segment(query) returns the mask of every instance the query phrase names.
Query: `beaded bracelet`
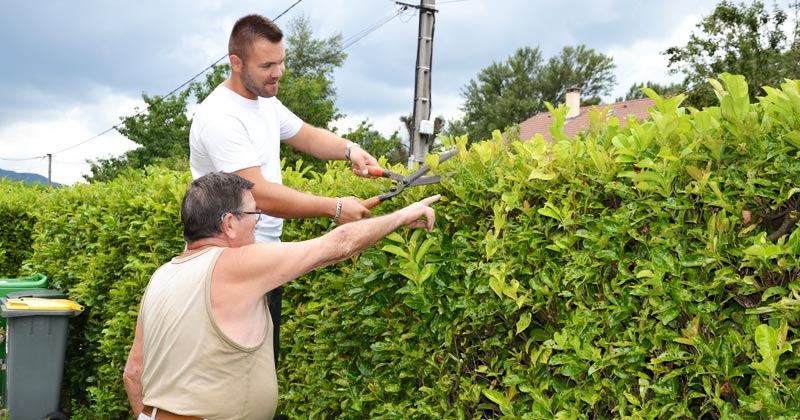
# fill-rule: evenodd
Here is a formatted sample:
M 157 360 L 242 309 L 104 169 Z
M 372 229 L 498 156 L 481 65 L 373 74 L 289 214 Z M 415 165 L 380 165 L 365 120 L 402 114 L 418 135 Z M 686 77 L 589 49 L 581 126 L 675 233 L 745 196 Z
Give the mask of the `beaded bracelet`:
M 341 214 L 343 204 L 341 198 L 337 197 L 336 198 L 337 202 L 337 206 L 334 218 L 332 219 L 333 223 L 337 224 Z

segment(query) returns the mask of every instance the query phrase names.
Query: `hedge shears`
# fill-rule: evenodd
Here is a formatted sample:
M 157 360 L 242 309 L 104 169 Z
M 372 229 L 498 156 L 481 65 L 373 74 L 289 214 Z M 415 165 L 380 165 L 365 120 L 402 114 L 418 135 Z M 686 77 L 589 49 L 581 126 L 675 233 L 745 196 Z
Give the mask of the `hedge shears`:
M 370 198 L 363 201 L 362 205 L 367 208 L 371 208 L 399 194 L 407 187 L 417 186 L 438 183 L 442 180 L 440 175 L 434 175 L 426 176 L 424 175 L 432 169 L 427 165 L 423 165 L 416 171 L 410 175 L 404 176 L 392 172 L 376 166 L 367 166 L 369 174 L 373 176 L 389 178 L 395 183 L 388 192 Z M 443 162 L 457 154 L 460 150 L 456 149 L 439 156 L 439 163 Z

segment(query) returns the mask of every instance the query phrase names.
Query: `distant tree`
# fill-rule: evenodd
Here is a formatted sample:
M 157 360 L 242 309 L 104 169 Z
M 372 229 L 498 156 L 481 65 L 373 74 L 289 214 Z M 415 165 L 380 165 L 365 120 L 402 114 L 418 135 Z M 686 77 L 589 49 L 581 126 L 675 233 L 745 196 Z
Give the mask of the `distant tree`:
M 191 91 L 187 89 L 177 94 L 166 97 L 141 95 L 147 106 L 145 112 L 141 112 L 137 106 L 135 115 L 119 118 L 123 121 L 116 131 L 141 146 L 126 152 L 121 156 L 91 162 L 91 176 L 83 176 L 89 181 L 107 181 L 114 178 L 127 167 L 142 168 L 147 165 L 157 165 L 179 169 L 188 169 L 188 141 L 190 121 L 187 115 L 187 99 Z
M 324 39 L 314 38 L 308 17 L 300 16 L 289 23 L 284 41 L 287 54 L 285 64 L 288 71 L 294 73 L 295 77 L 323 74 L 330 75 L 346 61 L 347 54 L 342 51 L 342 35 L 338 33 Z M 329 88 L 328 96 L 336 95 L 331 83 Z
M 796 42 L 788 40 L 783 27 L 788 15 L 776 5 L 770 15 L 761 1 L 755 1 L 750 4 L 742 3 L 738 5 L 724 0 L 696 26 L 700 31 L 692 33 L 686 46 L 668 48 L 663 54 L 668 56 L 670 72 L 674 74 L 683 73 L 688 90 L 687 104 L 697 107 L 707 106 L 717 103 L 712 88 L 707 82 L 708 78 L 716 78 L 723 72 L 745 75 L 751 88 L 751 99 L 764 94 L 762 85 L 778 86 L 786 78 L 798 78 Z M 798 23 L 795 18 L 795 34 Z
M 637 99 L 642 99 L 647 97 L 641 90 L 641 88 L 648 88 L 652 89 L 661 96 L 664 97 L 674 96 L 678 94 L 686 92 L 686 86 L 682 83 L 673 83 L 664 85 L 649 81 L 644 83 L 634 83 L 624 97 L 620 97 L 616 98 L 616 102 L 627 101 Z
M 225 63 L 223 64 L 214 64 L 205 74 L 204 81 L 194 81 L 189 88 L 193 95 L 196 103 L 200 103 L 206 99 L 217 86 L 227 79 L 230 74 L 231 69 L 230 64 Z
M 398 131 L 395 131 L 389 138 L 385 137 L 379 132 L 373 128 L 373 124 L 366 120 L 361 122 L 355 130 L 348 131 L 343 137 L 358 144 L 377 158 L 381 156 L 385 157 L 391 164 L 405 163 L 408 159 L 408 151 L 407 146 L 402 143 Z
M 286 63 L 286 72 L 280 82 L 278 97 L 281 102 L 306 122 L 317 127 L 330 128 L 330 124 L 343 116 L 335 106 L 336 92 L 333 82 L 333 72 L 344 63 L 347 56 L 342 50 L 342 34 L 337 34 L 325 39 L 314 38 L 308 18 L 302 16 L 290 22 L 284 42 L 287 52 Z M 300 159 L 317 171 L 324 171 L 326 163 L 282 144 L 281 153 L 288 166 Z
M 576 87 L 581 88 L 581 105 L 598 105 L 601 101 L 601 96 L 609 94 L 616 83 L 616 79 L 613 71 L 616 67 L 611 57 L 597 53 L 592 49 L 587 49 L 583 44 L 576 47 L 567 46 L 563 48 L 560 55 L 550 58 L 537 79 L 542 98 L 547 101 L 554 104 L 564 100 L 567 88 Z M 528 115 L 526 119 L 533 115 Z
M 445 127 L 442 132 L 442 135 L 456 137 L 466 135 L 468 134 L 468 130 L 465 122 L 463 118 L 454 118 L 446 121 Z
M 336 92 L 333 82 L 333 72 L 343 64 L 347 57 L 342 48 L 342 34 L 337 34 L 325 39 L 314 38 L 308 18 L 303 15 L 290 22 L 284 42 L 287 53 L 285 64 L 287 69 L 281 81 L 278 96 L 283 103 L 305 121 L 311 125 L 327 128 L 334 121 L 342 116 L 335 107 Z
M 544 107 L 541 92 L 536 86 L 536 80 L 542 68 L 542 56 L 539 48 L 524 47 L 519 49 L 505 62 L 499 63 L 495 62 L 479 72 L 476 79 L 471 79 L 461 92 L 465 100 L 460 109 L 464 112 L 463 123 L 472 142 L 489 138 L 493 129 L 502 129 L 516 122 L 522 121 Z
M 505 62 L 492 64 L 483 70 L 462 89 L 462 95 L 466 100 L 460 109 L 465 113 L 461 123 L 454 122 L 449 125 L 460 130 L 466 129 L 471 142 L 489 138 L 493 130 L 506 128 L 546 110 L 545 101 L 556 104 L 563 100 L 567 88 L 580 86 L 582 93 L 582 106 L 599 103 L 600 95 L 609 93 L 615 82 L 613 59 L 581 45 L 577 47 L 565 47 L 558 56 L 551 58 L 545 65 L 539 48 L 524 47 L 519 49 Z

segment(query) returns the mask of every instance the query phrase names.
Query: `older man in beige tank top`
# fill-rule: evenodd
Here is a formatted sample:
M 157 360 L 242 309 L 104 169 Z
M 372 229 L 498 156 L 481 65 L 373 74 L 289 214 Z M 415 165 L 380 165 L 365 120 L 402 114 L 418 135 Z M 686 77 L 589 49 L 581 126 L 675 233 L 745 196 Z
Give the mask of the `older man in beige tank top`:
M 254 227 L 260 216 L 251 191 L 254 184 L 237 175 L 215 172 L 196 179 L 188 188 L 181 207 L 181 217 L 187 246 L 183 253 L 158 269 L 153 275 L 143 297 L 132 348 L 125 368 L 124 381 L 135 417 L 142 419 L 272 419 L 277 404 L 278 390 L 272 351 L 272 325 L 264 296 L 270 290 L 320 267 L 344 260 L 371 246 L 400 227 L 433 229 L 435 212 L 430 206 L 440 197 L 433 196 L 387 215 L 345 224 L 318 238 L 295 243 L 254 243 Z

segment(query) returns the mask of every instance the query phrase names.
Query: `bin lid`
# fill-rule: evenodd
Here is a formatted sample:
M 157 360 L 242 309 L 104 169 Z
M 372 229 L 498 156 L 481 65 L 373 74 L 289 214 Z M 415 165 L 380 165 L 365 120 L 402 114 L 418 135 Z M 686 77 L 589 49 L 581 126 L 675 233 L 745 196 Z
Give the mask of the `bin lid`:
M 9 290 L 16 290 L 38 288 L 47 288 L 48 279 L 45 275 L 37 273 L 29 277 L 11 278 L 0 278 L 0 294 L 5 294 L 2 292 Z
M 65 299 L 67 296 L 63 293 L 57 290 L 49 289 L 31 289 L 29 290 L 20 290 L 16 291 L 8 292 L 6 296 L 10 299 L 15 298 L 29 298 L 34 297 L 38 298 Z
M 2 317 L 13 317 L 43 315 L 61 315 L 76 316 L 85 310 L 83 306 L 69 299 L 56 299 L 29 297 L 21 298 L 0 298 L 0 303 L 2 303 Z

